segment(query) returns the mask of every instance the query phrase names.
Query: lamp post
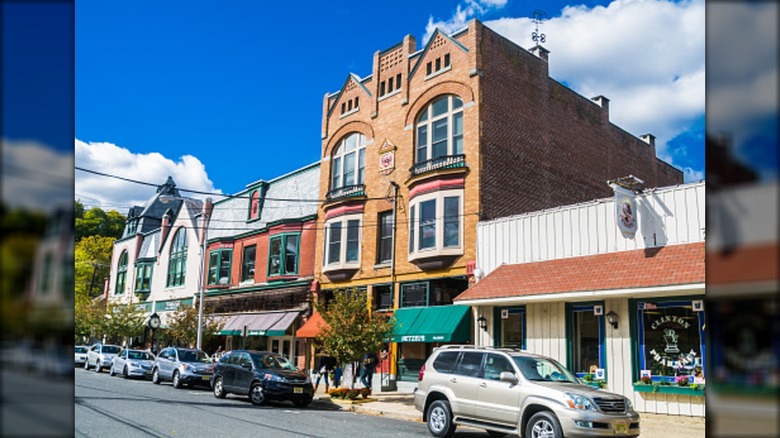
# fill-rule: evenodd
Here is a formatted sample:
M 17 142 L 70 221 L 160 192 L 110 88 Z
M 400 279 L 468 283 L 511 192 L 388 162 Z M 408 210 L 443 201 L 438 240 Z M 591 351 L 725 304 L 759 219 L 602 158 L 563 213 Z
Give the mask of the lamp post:
M 208 224 L 212 199 L 208 196 L 202 206 L 202 242 L 199 279 L 198 281 L 199 299 L 199 304 L 198 319 L 196 349 L 202 350 L 202 333 L 203 321 L 204 305 L 205 283 L 204 278 L 206 271 L 206 266 L 207 256 L 206 256 L 208 229 Z M 180 200 L 184 202 L 196 205 L 194 201 L 190 199 L 172 195 L 161 195 L 159 198 L 162 203 L 167 203 L 173 200 Z

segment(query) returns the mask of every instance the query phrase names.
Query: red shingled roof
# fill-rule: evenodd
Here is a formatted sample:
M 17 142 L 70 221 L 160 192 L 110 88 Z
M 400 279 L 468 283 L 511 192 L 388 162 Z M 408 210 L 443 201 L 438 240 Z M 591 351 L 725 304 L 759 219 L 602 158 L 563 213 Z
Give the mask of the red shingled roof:
M 705 282 L 705 242 L 691 244 L 686 244 L 561 259 L 500 266 L 479 282 L 456 297 L 454 301 L 575 292 L 690 284 Z
M 778 280 L 778 242 L 770 242 L 765 244 L 745 245 L 736 247 L 729 251 L 710 251 L 707 255 L 707 285 L 722 285 L 738 283 L 769 281 Z

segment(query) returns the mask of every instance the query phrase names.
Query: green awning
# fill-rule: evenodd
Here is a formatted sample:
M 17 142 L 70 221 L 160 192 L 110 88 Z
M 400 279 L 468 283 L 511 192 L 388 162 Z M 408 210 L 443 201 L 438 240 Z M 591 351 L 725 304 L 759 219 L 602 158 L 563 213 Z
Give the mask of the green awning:
M 292 323 L 299 314 L 296 310 L 290 312 L 275 312 L 256 314 L 239 314 L 231 315 L 227 317 L 219 335 L 241 335 L 246 325 L 248 336 L 285 336 Z
M 395 328 L 391 342 L 469 342 L 471 337 L 470 306 L 460 305 L 446 305 L 440 306 L 402 308 L 395 311 Z

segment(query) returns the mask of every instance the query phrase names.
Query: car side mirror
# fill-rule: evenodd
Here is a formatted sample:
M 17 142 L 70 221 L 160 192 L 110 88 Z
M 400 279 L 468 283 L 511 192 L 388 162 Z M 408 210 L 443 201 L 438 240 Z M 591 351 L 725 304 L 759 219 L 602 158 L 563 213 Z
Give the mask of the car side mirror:
M 504 371 L 500 373 L 499 378 L 500 381 L 510 383 L 514 385 L 518 383 L 519 381 L 517 377 L 514 373 L 508 371 Z

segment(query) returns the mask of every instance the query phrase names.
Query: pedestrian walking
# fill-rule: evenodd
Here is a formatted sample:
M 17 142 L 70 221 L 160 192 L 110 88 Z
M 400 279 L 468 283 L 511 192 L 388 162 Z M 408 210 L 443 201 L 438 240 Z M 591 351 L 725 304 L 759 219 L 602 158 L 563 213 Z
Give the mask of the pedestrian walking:
M 324 380 L 325 388 L 326 393 L 329 389 L 329 375 L 334 369 L 336 365 L 336 361 L 333 357 L 323 354 L 319 358 L 317 368 L 317 376 L 315 384 L 314 391 L 316 392 L 319 386 L 321 380 Z
M 337 363 L 334 370 L 333 375 L 332 383 L 334 388 L 338 388 L 340 387 L 340 383 L 343 375 L 343 371 L 340 363 Z
M 377 366 L 379 362 L 378 355 L 374 352 L 368 352 L 363 356 L 362 363 L 362 369 L 361 373 L 360 378 L 361 383 L 367 388 L 372 388 L 372 383 L 373 375 Z

